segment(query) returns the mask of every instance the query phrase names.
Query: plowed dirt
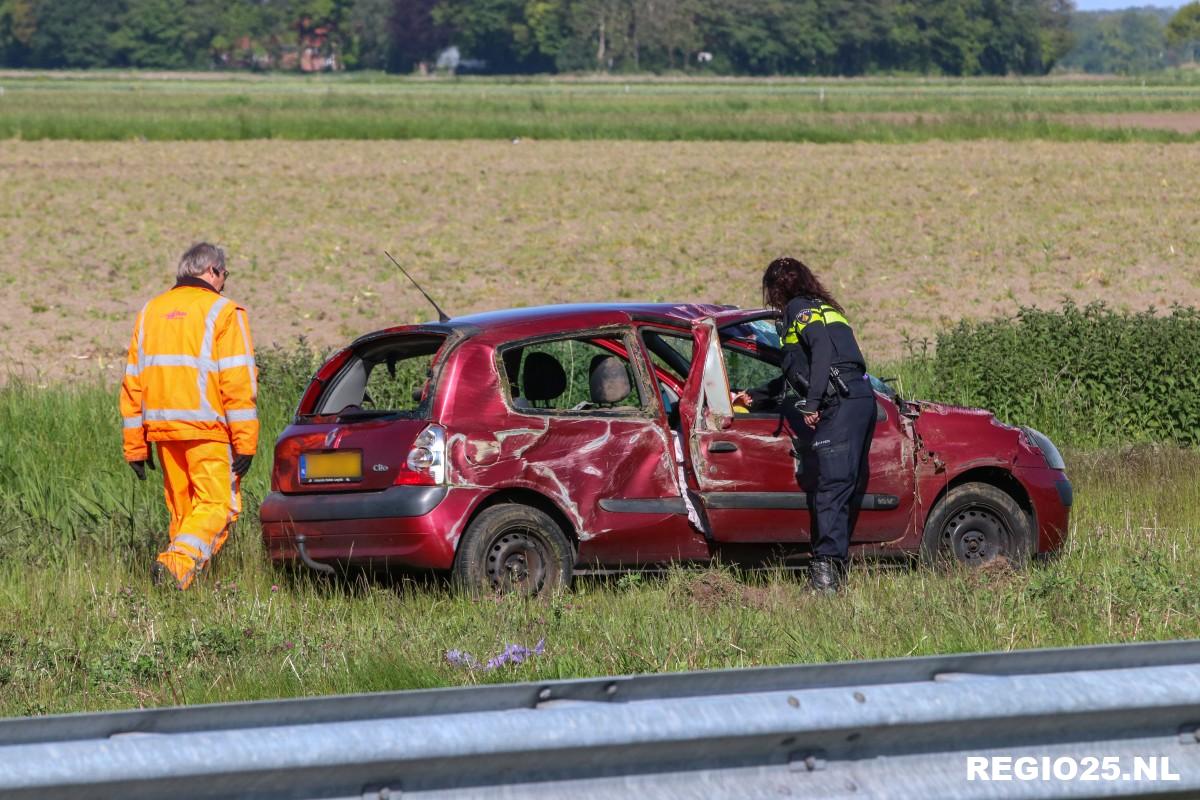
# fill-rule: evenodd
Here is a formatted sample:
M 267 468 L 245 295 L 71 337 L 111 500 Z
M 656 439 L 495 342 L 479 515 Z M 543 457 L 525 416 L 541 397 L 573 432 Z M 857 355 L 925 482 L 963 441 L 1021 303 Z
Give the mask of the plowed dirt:
M 758 143 L 521 142 L 0 143 L 0 357 L 8 372 L 47 379 L 92 373 L 117 381 L 134 314 L 147 298 L 171 285 L 178 255 L 193 241 L 208 239 L 226 246 L 232 271 L 226 293 L 249 308 L 258 345 L 287 344 L 302 336 L 319 346 L 334 346 L 376 327 L 431 318 L 432 312 L 382 255 L 389 248 L 452 314 L 516 305 L 622 299 L 718 301 L 757 306 L 760 271 L 772 257 L 794 253 L 810 263 L 847 307 L 870 359 L 902 356 L 905 338 L 931 337 L 949 321 L 1012 313 L 1022 304 L 1056 306 L 1063 297 L 1133 309 L 1200 302 L 1200 206 L 1194 201 L 1200 170 L 1197 145 L 1011 143 L 989 142 L 906 145 L 806 145 Z

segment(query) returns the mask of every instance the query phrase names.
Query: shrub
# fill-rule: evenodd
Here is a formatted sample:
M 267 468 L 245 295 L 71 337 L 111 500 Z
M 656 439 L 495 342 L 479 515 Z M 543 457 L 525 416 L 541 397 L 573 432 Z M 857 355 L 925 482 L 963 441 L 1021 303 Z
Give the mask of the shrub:
M 938 396 L 951 402 L 986 407 L 1007 422 L 1031 425 L 1072 445 L 1097 445 L 1131 442 L 1168 442 L 1192 446 L 1200 440 L 1200 310 L 1175 304 L 1166 316 L 1152 310 L 1136 313 L 1119 313 L 1098 302 L 1081 308 L 1067 301 L 1058 312 L 1023 307 L 1015 317 L 981 322 L 963 322 L 939 335 L 933 363 L 933 381 Z

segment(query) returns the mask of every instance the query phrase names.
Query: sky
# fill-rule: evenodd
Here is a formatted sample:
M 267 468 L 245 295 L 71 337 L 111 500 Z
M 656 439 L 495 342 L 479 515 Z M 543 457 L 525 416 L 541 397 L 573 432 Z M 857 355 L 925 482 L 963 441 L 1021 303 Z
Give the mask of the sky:
M 1130 7 L 1136 7 L 1151 6 L 1161 8 L 1177 8 L 1184 4 L 1184 0 L 1146 0 L 1142 3 L 1137 0 L 1076 0 L 1076 9 L 1083 11 L 1123 9 Z

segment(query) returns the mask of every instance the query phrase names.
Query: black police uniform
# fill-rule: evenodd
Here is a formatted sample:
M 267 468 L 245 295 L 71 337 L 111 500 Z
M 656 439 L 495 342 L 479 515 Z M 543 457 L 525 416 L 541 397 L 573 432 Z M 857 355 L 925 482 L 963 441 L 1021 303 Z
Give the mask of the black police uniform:
M 808 484 L 813 527 L 812 540 L 814 557 L 833 560 L 844 566 L 848 556 L 851 522 L 851 501 L 859 484 L 873 432 L 876 414 L 875 395 L 866 376 L 865 360 L 846 317 L 834 307 L 817 300 L 796 297 L 786 307 L 783 335 L 783 357 L 781 366 L 788 383 L 804 396 L 783 404 L 792 431 L 800 434 L 802 463 L 802 482 Z M 819 419 L 809 445 L 802 414 L 819 411 Z M 815 482 L 810 470 L 815 467 Z

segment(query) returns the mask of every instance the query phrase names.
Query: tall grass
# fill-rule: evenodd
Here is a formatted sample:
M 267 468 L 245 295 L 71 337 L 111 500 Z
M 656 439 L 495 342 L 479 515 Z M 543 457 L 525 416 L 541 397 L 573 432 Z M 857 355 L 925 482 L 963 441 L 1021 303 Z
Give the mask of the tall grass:
M 1066 453 L 1077 496 L 1068 545 L 1061 557 L 1018 574 L 1003 569 L 974 573 L 874 566 L 856 567 L 847 593 L 831 601 L 809 596 L 793 575 L 782 570 L 745 574 L 722 568 L 605 580 L 584 579 L 569 593 L 536 602 L 507 597 L 475 601 L 450 594 L 435 578 L 357 575 L 331 584 L 274 569 L 264 557 L 256 518 L 257 500 L 266 489 L 270 448 L 315 360 L 311 352 L 263 353 L 261 454 L 246 481 L 247 511 L 210 573 L 186 593 L 151 588 L 146 568 L 165 540 L 165 517 L 157 475 L 140 484 L 121 460 L 115 386 L 9 385 L 0 394 L 0 715 L 14 715 L 669 670 L 711 668 L 1200 636 L 1200 555 L 1192 545 L 1200 528 L 1200 452 L 1150 446 Z M 544 638 L 546 651 L 522 664 L 489 670 L 451 664 L 446 651 L 466 650 L 482 663 L 511 643 L 532 646 Z M 921 363 L 908 362 L 898 373 L 908 387 L 927 379 Z
M 377 139 L 449 139 L 484 138 L 696 140 L 845 142 L 905 142 L 985 139 L 1083 141 L 1194 141 L 1197 135 L 1123 127 L 1097 127 L 1059 115 L 1195 111 L 1200 108 L 1200 85 L 1143 87 L 1121 84 L 1087 87 L 1048 83 L 1006 84 L 907 81 L 879 82 L 831 81 L 721 84 L 681 83 L 420 82 L 391 79 L 365 81 L 281 78 L 254 82 L 165 80 L 36 80 L 17 78 L 3 81 L 6 91 L 0 98 L 0 138 L 104 140 Z
M 91 382 L 42 388 L 19 380 L 0 389 L 0 519 L 0 559 L 60 563 L 68 554 L 96 552 L 121 559 L 139 559 L 161 548 L 161 536 L 167 524 L 160 477 L 153 471 L 146 482 L 138 482 L 122 459 L 116 387 Z M 296 399 L 311 373 L 317 356 L 299 348 L 291 352 L 269 351 L 264 353 L 259 406 L 261 425 L 260 452 L 243 484 L 248 516 L 256 514 L 259 501 L 268 489 L 272 444 L 294 411 Z
M 1200 556 L 1191 545 L 1200 524 L 1200 490 L 1192 477 L 1200 463 L 1196 452 L 1144 449 L 1125 453 L 1069 454 L 1079 495 L 1069 543 L 1061 558 L 1017 574 L 1003 569 L 974 573 L 858 565 L 852 573 L 848 591 L 834 600 L 809 596 L 795 576 L 782 571 L 743 575 L 724 568 L 604 581 L 583 578 L 570 593 L 535 602 L 508 597 L 475 601 L 450 594 L 437 582 L 363 577 L 330 585 L 278 573 L 265 564 L 253 521 L 241 525 L 210 573 L 187 593 L 151 589 L 145 574 L 147 559 L 102 550 L 74 551 L 50 564 L 0 561 L 0 714 L 13 715 L 631 673 L 1192 637 L 1200 635 Z M 448 650 L 470 651 L 481 664 L 509 644 L 532 646 L 544 639 L 546 652 L 519 665 L 490 670 L 453 665 Z

